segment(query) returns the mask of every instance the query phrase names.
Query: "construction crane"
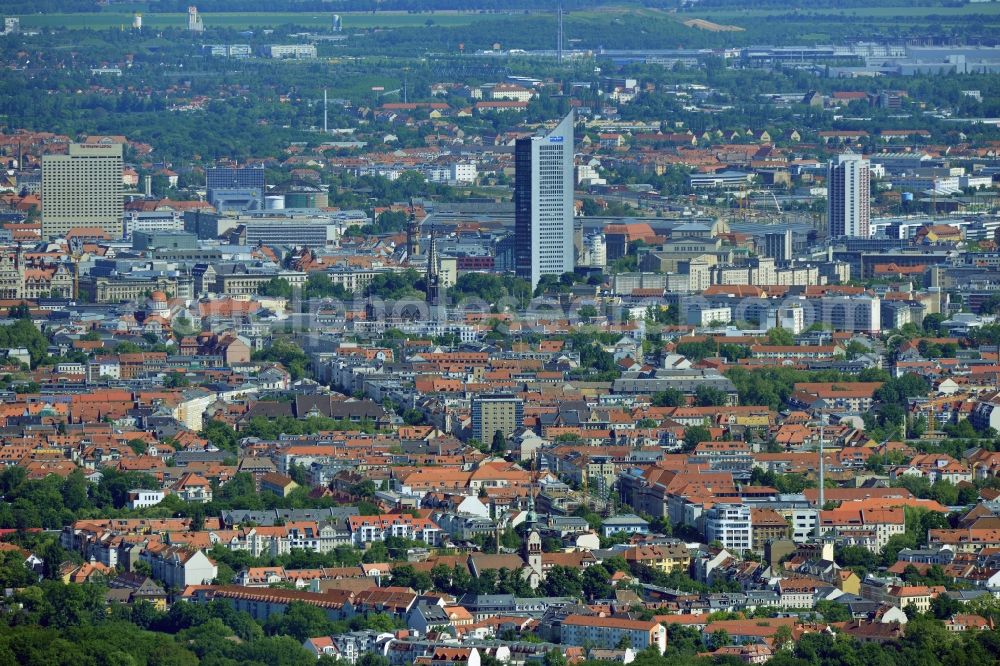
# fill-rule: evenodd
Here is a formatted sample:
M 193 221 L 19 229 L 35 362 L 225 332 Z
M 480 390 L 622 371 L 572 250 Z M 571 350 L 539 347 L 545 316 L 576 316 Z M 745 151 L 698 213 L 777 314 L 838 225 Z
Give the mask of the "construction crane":
M 780 204 L 773 190 L 769 191 L 774 202 L 778 215 L 782 217 L 783 213 Z
M 741 183 L 739 189 L 737 197 L 737 212 L 732 217 L 732 221 L 740 221 L 747 222 L 749 217 L 751 204 L 747 187 L 745 183 Z

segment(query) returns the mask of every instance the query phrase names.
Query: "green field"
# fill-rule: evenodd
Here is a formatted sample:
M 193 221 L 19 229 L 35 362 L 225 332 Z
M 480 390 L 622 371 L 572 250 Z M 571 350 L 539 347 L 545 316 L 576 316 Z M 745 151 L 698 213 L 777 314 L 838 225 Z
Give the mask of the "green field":
M 414 27 L 425 26 L 429 20 L 438 26 L 459 26 L 496 17 L 490 14 L 443 12 L 412 14 L 403 12 L 353 13 L 338 12 L 341 17 L 344 31 L 373 28 Z M 285 12 L 263 13 L 200 13 L 206 29 L 217 28 L 241 29 L 287 25 L 330 28 L 334 12 Z M 132 26 L 133 13 L 109 11 L 96 13 L 61 13 L 24 15 L 20 17 L 22 27 L 29 28 L 105 29 Z M 186 26 L 187 15 L 179 13 L 143 13 L 143 28 L 180 28 Z
M 731 20 L 777 16 L 831 16 L 885 18 L 923 18 L 929 16 L 938 16 L 948 18 L 958 18 L 981 15 L 1000 16 L 1000 1 L 965 5 L 958 7 L 860 7 L 843 9 L 819 8 L 811 10 L 791 9 L 760 9 L 738 10 L 734 9 L 700 10 L 676 14 L 680 18 L 702 18 L 708 20 L 717 21 L 722 19 Z

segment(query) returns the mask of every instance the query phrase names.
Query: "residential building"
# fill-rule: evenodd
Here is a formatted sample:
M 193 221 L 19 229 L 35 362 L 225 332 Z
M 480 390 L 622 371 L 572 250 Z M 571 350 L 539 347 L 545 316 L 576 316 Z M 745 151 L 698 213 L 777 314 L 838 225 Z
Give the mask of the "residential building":
M 180 479 L 172 486 L 172 492 L 186 502 L 207 503 L 212 501 L 213 493 L 211 485 L 207 480 L 196 474 L 188 472 L 182 475 Z
M 608 537 L 616 533 L 628 533 L 645 534 L 649 532 L 649 525 L 647 521 L 634 514 L 629 513 L 625 514 L 619 514 L 608 518 L 603 521 L 601 526 L 604 536 Z
M 831 532 L 841 539 L 852 539 L 852 545 L 863 546 L 874 552 L 880 552 L 892 536 L 905 533 L 904 514 L 903 508 L 867 509 L 855 509 L 846 504 L 837 509 L 820 512 L 821 530 L 825 533 Z
M 886 595 L 886 601 L 903 610 L 911 606 L 922 614 L 930 610 L 932 599 L 945 591 L 944 586 L 891 586 Z
M 489 445 L 496 432 L 500 432 L 505 438 L 520 428 L 523 422 L 523 400 L 509 394 L 489 394 L 475 397 L 471 402 L 472 430 L 472 437 Z
M 666 629 L 663 625 L 651 620 L 647 621 L 619 618 L 576 615 L 570 615 L 563 620 L 561 628 L 561 640 L 564 645 L 592 645 L 608 649 L 618 648 L 622 643 L 638 651 L 653 646 L 662 654 L 666 649 Z
M 752 549 L 757 553 L 763 553 L 766 545 L 770 541 L 787 538 L 790 532 L 790 527 L 786 519 L 773 509 L 751 509 L 752 538 Z
M 147 508 L 158 504 L 163 501 L 166 493 L 162 490 L 155 490 L 137 489 L 129 491 L 129 508 L 134 509 Z
M 218 577 L 218 566 L 200 550 L 183 545 L 179 546 L 170 546 L 160 543 L 151 543 L 140 553 L 140 559 L 150 566 L 153 578 L 163 583 L 166 588 L 182 589 L 187 586 L 209 584 Z
M 299 486 L 291 477 L 277 473 L 264 473 L 260 479 L 260 488 L 261 492 L 270 492 L 282 497 L 286 497 Z
M 362 546 L 377 541 L 381 541 L 390 536 L 422 541 L 431 545 L 436 545 L 442 530 L 430 519 L 414 517 L 408 514 L 386 514 L 386 515 L 352 516 L 348 517 L 348 525 L 355 545 Z
M 685 573 L 689 570 L 691 562 L 690 552 L 685 544 L 679 542 L 668 544 L 659 544 L 644 546 L 635 546 L 626 550 L 622 555 L 626 561 L 639 563 L 668 574 L 676 570 Z
M 870 236 L 870 163 L 860 155 L 847 153 L 838 156 L 835 160 L 830 161 L 827 173 L 829 233 L 831 237 L 859 237 L 866 238 Z

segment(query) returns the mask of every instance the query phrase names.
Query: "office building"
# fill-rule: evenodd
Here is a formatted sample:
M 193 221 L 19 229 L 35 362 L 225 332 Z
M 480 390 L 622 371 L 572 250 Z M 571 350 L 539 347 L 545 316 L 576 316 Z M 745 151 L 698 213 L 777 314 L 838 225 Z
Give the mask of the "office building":
M 264 208 L 265 179 L 263 165 L 240 167 L 215 167 L 206 170 L 206 188 L 209 202 L 221 212 L 259 210 Z
M 857 237 L 868 238 L 870 233 L 870 163 L 860 155 L 852 153 L 841 154 L 829 163 L 827 180 L 828 194 L 828 210 L 829 232 L 831 237 Z
M 806 314 L 804 309 L 801 304 L 793 303 L 792 304 L 782 305 L 768 312 L 767 317 L 767 328 L 782 328 L 790 332 L 795 336 L 801 333 L 806 329 L 805 318 Z
M 123 221 L 125 238 L 133 238 L 136 233 L 143 232 L 176 231 L 183 231 L 183 216 L 177 211 L 128 211 L 124 214 Z
M 482 442 L 487 443 L 491 442 L 495 432 L 500 431 L 505 438 L 523 424 L 523 400 L 508 394 L 480 395 L 473 399 L 471 404 L 472 420 L 472 436 Z
M 264 169 L 262 165 L 235 167 L 214 167 L 206 169 L 206 189 L 256 189 L 263 190 L 265 186 L 265 180 Z
M 571 111 L 550 133 L 517 140 L 515 150 L 515 263 L 517 276 L 529 280 L 533 288 L 543 275 L 557 275 L 574 270 L 573 223 L 573 130 L 574 116 Z
M 204 22 L 199 14 L 196 6 L 188 6 L 188 15 L 187 22 L 188 30 L 194 32 L 204 32 Z
M 123 223 L 122 145 L 109 143 L 95 144 L 71 144 L 66 155 L 44 155 L 42 162 L 42 234 L 45 239 L 63 236 L 72 229 L 81 227 L 100 228 L 116 239 L 122 237 Z
M 793 233 L 791 229 L 786 229 L 782 231 L 765 233 L 763 245 L 763 255 L 772 259 L 778 264 L 790 261 L 793 257 Z
M 687 309 L 687 324 L 701 327 L 713 325 L 725 324 L 732 321 L 732 313 L 730 307 L 713 307 L 706 305 L 694 304 Z
M 294 44 L 292 45 L 271 45 L 266 47 L 265 51 L 271 58 L 282 59 L 312 59 L 317 57 L 317 50 L 315 45 L 309 44 Z
M 723 503 L 714 505 L 706 514 L 705 521 L 705 537 L 708 542 L 718 542 L 729 551 L 736 554 L 741 554 L 752 547 L 752 520 L 749 506 L 741 504 L 727 504 Z
M 596 233 L 587 237 L 585 240 L 586 249 L 589 260 L 589 266 L 603 268 L 607 265 L 607 249 L 605 239 L 603 233 Z

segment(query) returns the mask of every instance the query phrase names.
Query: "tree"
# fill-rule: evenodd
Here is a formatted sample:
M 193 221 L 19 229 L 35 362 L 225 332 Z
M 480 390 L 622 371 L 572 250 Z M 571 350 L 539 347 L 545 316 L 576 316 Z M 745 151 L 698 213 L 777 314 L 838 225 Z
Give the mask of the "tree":
M 13 306 L 8 309 L 8 318 L 13 319 L 23 319 L 27 320 L 31 318 L 30 310 L 27 304 L 23 301 Z M 86 339 L 84 335 L 84 339 Z
M 931 491 L 931 497 L 938 502 L 946 507 L 950 506 L 954 506 L 958 504 L 959 489 L 954 484 L 946 480 L 941 480 L 933 485 Z
M 779 650 L 783 650 L 792 644 L 793 636 L 790 626 L 782 625 L 776 631 L 774 637 L 774 644 Z M 849 612 L 847 620 L 850 620 Z
M 727 404 L 728 400 L 728 394 L 724 391 L 714 387 L 702 385 L 697 388 L 695 398 L 697 406 L 723 406 Z
M 328 274 L 319 271 L 315 271 L 310 273 L 303 288 L 303 297 L 308 299 L 313 298 L 330 298 L 345 299 L 350 297 L 351 293 L 340 284 L 333 282 Z
M 852 617 L 851 613 L 848 607 L 843 604 L 824 599 L 817 602 L 816 609 L 823 617 L 825 621 L 830 623 L 851 621 Z
M 225 422 L 213 419 L 208 419 L 203 422 L 203 426 L 200 435 L 221 450 L 233 452 L 236 452 L 238 448 L 238 437 L 236 431 Z
M 411 588 L 419 592 L 426 592 L 434 587 L 433 577 L 429 574 L 425 572 L 418 572 L 410 565 L 396 566 L 392 571 L 392 581 L 394 586 Z
M 16 551 L 0 551 L 0 584 L 5 588 L 17 588 L 26 587 L 37 582 L 37 575 L 25 565 L 25 557 L 23 553 Z
M 309 357 L 302 349 L 290 341 L 279 339 L 273 341 L 268 348 L 254 352 L 253 359 L 259 361 L 280 362 L 288 371 L 294 380 L 298 380 L 305 376 L 309 365 Z
M 731 644 L 731 638 L 728 632 L 723 629 L 718 629 L 711 633 L 709 641 L 713 648 L 720 648 Z
M 574 568 L 557 565 L 550 569 L 543 584 L 546 596 L 553 597 L 580 597 L 583 587 L 580 571 Z
M 274 277 L 269 281 L 261 286 L 258 292 L 260 296 L 291 299 L 293 294 L 292 286 L 287 279 L 279 277 Z
M 881 555 L 881 564 L 884 566 L 890 566 L 897 561 L 899 551 L 905 548 L 914 548 L 918 545 L 916 536 L 911 533 L 904 533 L 891 536 L 882 550 Z
M 180 372 L 174 372 L 168 373 L 164 379 L 163 384 L 165 388 L 181 388 L 189 386 L 190 382 L 186 376 Z
M 32 367 L 36 367 L 47 355 L 48 345 L 48 339 L 34 324 L 30 319 L 20 318 L 12 324 L 5 326 L 0 326 L 0 348 L 8 349 L 17 348 L 26 348 L 29 353 Z
M 954 614 L 962 611 L 962 604 L 948 595 L 940 594 L 931 599 L 930 612 L 935 618 L 941 620 L 948 619 Z
M 776 346 L 791 346 L 795 344 L 795 339 L 793 334 L 786 329 L 778 327 L 767 330 L 767 336 L 768 344 Z
M 507 450 L 507 443 L 503 434 L 500 430 L 496 430 L 493 435 L 491 446 L 491 453 L 498 455 L 503 455 Z
M 543 656 L 543 666 L 566 666 L 567 662 L 564 655 L 558 649 L 551 649 Z
M 385 656 L 370 652 L 366 652 L 357 659 L 356 666 L 389 666 L 390 662 Z
M 683 436 L 684 448 L 687 452 L 691 450 L 699 443 L 705 441 L 712 441 L 712 435 L 708 428 L 704 426 L 697 425 L 695 426 L 690 426 L 684 430 Z
M 301 643 L 310 637 L 330 634 L 334 631 L 333 623 L 326 617 L 326 613 L 322 608 L 301 602 L 294 601 L 289 603 L 285 613 L 270 616 L 264 626 L 265 632 L 271 635 L 283 634 L 291 636 Z
M 361 499 L 368 499 L 373 498 L 378 488 L 372 479 L 366 479 L 351 486 L 350 492 L 353 497 Z
M 866 569 L 871 569 L 877 565 L 877 556 L 866 548 L 858 546 L 843 546 L 835 549 L 835 560 L 841 567 L 862 567 Z
M 686 397 L 682 392 L 676 389 L 668 388 L 663 391 L 657 392 L 652 395 L 651 401 L 653 406 L 660 407 L 675 407 L 687 405 Z
M 609 581 L 612 573 L 602 564 L 590 566 L 582 572 L 582 591 L 591 600 L 614 598 L 614 590 Z

